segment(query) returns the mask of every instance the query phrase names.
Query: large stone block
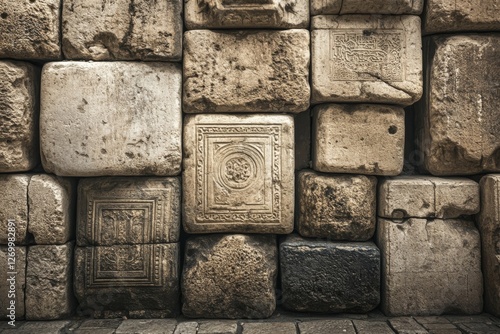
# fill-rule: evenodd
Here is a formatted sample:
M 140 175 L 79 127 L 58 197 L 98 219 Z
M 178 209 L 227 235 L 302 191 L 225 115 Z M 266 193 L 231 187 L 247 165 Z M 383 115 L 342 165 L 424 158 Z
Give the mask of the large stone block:
M 464 178 L 440 178 L 428 176 L 403 176 L 395 178 L 388 178 L 381 181 L 379 185 L 378 216 L 390 219 L 417 218 L 457 218 L 463 215 L 472 215 L 478 213 L 480 208 L 479 184 L 472 180 Z
M 60 22 L 60 0 L 44 0 L 16 1 L 2 0 L 0 3 L 0 58 L 29 59 L 35 59 L 44 60 L 61 58 L 60 38 L 59 34 Z
M 307 170 L 299 173 L 297 185 L 297 197 L 298 207 L 297 228 L 299 233 L 305 237 L 319 237 L 331 240 L 366 241 L 371 238 L 375 232 L 376 222 L 376 192 L 377 178 L 372 176 L 352 175 L 326 175 Z
M 498 73 L 500 73 L 500 34 L 484 34 L 482 35 L 434 36 L 426 39 L 424 51 L 427 66 L 424 96 L 417 110 L 419 129 L 417 134 L 419 147 L 423 156 L 423 168 L 435 175 L 461 175 L 500 171 L 500 118 L 498 114 L 500 103 L 498 96 Z
M 73 294 L 72 264 L 74 244 L 75 243 L 71 242 L 63 245 L 51 245 L 31 246 L 28 251 L 27 260 L 26 285 L 26 316 L 27 320 L 47 320 L 65 318 L 71 315 L 75 309 L 75 302 Z
M 189 31 L 184 34 L 184 87 L 183 94 L 184 112 L 191 113 L 232 112 L 298 112 L 305 111 L 309 105 L 310 90 L 309 83 L 309 31 L 300 29 L 289 30 L 267 30 L 218 31 L 202 30 Z
M 142 175 L 175 175 L 180 172 L 181 156 L 181 70 L 179 65 L 164 63 L 96 62 L 65 62 L 45 64 L 42 75 L 40 130 L 41 140 L 42 162 L 46 171 L 65 176 Z
M 23 319 L 25 315 L 25 295 L 26 273 L 26 247 L 0 246 L 0 265 L 2 269 L 0 272 L 0 317 L 4 320 L 9 320 L 7 321 Z M 13 300 L 15 304 L 11 304 Z
M 276 306 L 275 288 L 278 269 L 278 253 L 275 237 L 270 235 L 261 236 L 251 235 L 208 235 L 192 237 L 187 240 L 182 281 L 183 305 L 182 310 L 184 315 L 190 317 L 217 318 L 265 318 L 271 316 Z
M 112 1 L 94 0 L 65 0 L 63 8 L 62 39 L 63 54 L 69 59 L 104 60 L 131 60 L 135 59 L 146 60 L 180 60 L 182 56 L 182 0 L 165 0 L 145 1 L 123 0 Z
M 293 230 L 294 216 L 294 125 L 292 116 L 280 115 L 194 115 L 185 118 L 184 132 L 183 217 L 184 228 L 188 233 L 239 232 L 286 234 Z
M 366 312 L 372 310 L 380 303 L 380 252 L 373 242 L 361 243 L 345 243 L 306 239 L 292 235 L 280 244 L 280 258 L 283 306 L 289 310 L 304 312 Z
M 422 59 L 420 25 L 420 18 L 416 16 L 346 15 L 337 16 L 329 15 L 313 16 L 311 25 L 312 61 L 312 103 L 335 102 L 364 102 L 387 103 L 403 105 L 409 105 L 420 99 L 422 92 Z
M 380 218 L 378 222 L 377 240 L 382 256 L 382 311 L 388 315 L 394 316 L 401 315 L 439 315 L 445 313 L 456 313 L 475 314 L 481 312 L 483 304 L 483 285 L 481 269 L 480 238 L 479 233 L 472 221 L 453 219 L 429 219 L 411 218 L 401 222 L 395 222 Z
M 315 107 L 313 111 L 314 115 L 313 126 L 313 168 L 320 172 L 380 175 L 398 175 L 402 171 L 404 159 L 404 135 L 405 131 L 404 110 L 400 107 L 385 105 L 345 105 L 330 104 Z
M 30 179 L 30 175 L 14 174 L 10 174 L 8 175 L 0 175 L 0 244 L 7 245 L 10 238 L 14 237 L 16 245 L 27 243 L 28 211 L 28 186 Z
M 77 242 L 79 246 L 100 245 L 107 246 L 125 244 L 146 244 L 178 242 L 180 233 L 180 180 L 176 178 L 125 178 L 98 178 L 82 179 L 79 184 L 78 195 Z
M 16 172 L 27 171 L 34 168 L 38 162 L 39 158 L 37 137 L 38 113 L 38 93 L 37 89 L 39 77 L 39 72 L 36 67 L 28 63 L 15 61 L 0 61 L 0 172 Z M 0 37 L 1 35 L 1 18 L 0 20 Z
M 340 14 L 340 15 L 351 14 L 389 14 L 398 15 L 407 14 L 420 15 L 423 9 L 424 0 L 373 0 L 369 2 L 361 0 L 311 0 L 311 15 Z

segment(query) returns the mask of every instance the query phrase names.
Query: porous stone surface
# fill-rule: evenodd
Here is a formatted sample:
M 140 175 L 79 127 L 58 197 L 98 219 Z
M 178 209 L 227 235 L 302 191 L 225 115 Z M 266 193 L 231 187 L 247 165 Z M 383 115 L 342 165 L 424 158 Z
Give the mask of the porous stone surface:
M 112 1 L 100 0 L 66 0 L 63 6 L 62 46 L 65 57 L 69 59 L 104 60 L 159 60 L 176 61 L 181 59 L 182 53 L 182 0 L 165 0 L 145 1 L 123 0 Z
M 399 219 L 412 217 L 421 218 L 457 218 L 463 215 L 472 215 L 479 212 L 480 207 L 479 184 L 472 180 L 465 178 L 441 178 L 429 176 L 401 176 L 399 177 L 382 179 L 379 184 L 378 216 L 391 219 Z
M 9 236 L 8 231 L 10 221 L 10 225 L 14 225 L 15 229 L 15 244 L 17 245 L 26 243 L 27 239 L 28 213 L 28 186 L 30 179 L 30 175 L 16 174 L 7 174 L 5 175 L 0 175 L 0 244 L 7 245 Z
M 182 288 L 183 300 L 182 313 L 188 317 L 217 318 L 266 318 L 272 315 L 276 306 L 275 286 L 278 269 L 278 253 L 275 236 L 269 235 L 215 235 L 191 237 L 186 243 L 184 267 L 181 284 Z
M 37 88 L 39 77 L 39 72 L 35 66 L 27 62 L 11 61 L 0 61 L 0 172 L 16 172 L 27 171 L 34 168 L 38 162 L 39 156 L 37 143 L 38 95 Z M 0 36 L 2 35 L 2 31 L 1 27 L 2 21 L 0 18 Z M 0 37 L 0 46 L 2 42 Z
M 296 328 L 295 323 L 291 322 L 266 322 L 268 323 L 260 322 L 253 322 L 249 323 L 243 323 L 242 326 L 243 330 L 242 331 L 243 334 L 260 334 L 264 333 L 283 334 L 296 334 Z
M 356 331 L 351 321 L 344 319 L 337 320 L 319 320 L 299 322 L 298 326 L 300 334 L 315 334 L 319 333 L 340 334 L 356 334 Z
M 227 321 L 216 320 L 212 321 L 199 323 L 198 329 L 196 334 L 239 334 L 238 327 L 238 323 L 234 321 Z
M 319 15 L 313 17 L 311 22 L 312 84 L 312 103 L 335 102 L 357 102 L 386 103 L 402 105 L 410 105 L 420 99 L 422 92 L 422 58 L 420 24 L 420 17 L 404 15 L 397 16 L 365 15 Z
M 215 115 L 191 115 L 185 118 L 184 129 L 183 222 L 185 231 L 189 233 L 211 233 L 215 232 L 234 233 L 262 233 L 283 234 L 292 233 L 294 221 L 294 122 L 293 117 L 285 115 Z
M 13 247 L 13 250 L 6 246 L 1 245 L 0 248 L 0 265 L 2 269 L 0 272 L 0 317 L 4 320 L 9 320 L 7 321 L 23 319 L 25 315 L 25 296 L 26 274 L 26 247 Z M 15 308 L 15 318 L 13 319 L 7 316 L 11 314 L 10 308 Z M 15 300 L 15 305 L 11 307 L 11 300 Z M 14 275 L 15 283 L 12 279 Z M 13 283 L 14 288 L 10 287 Z
M 184 57 L 183 62 L 184 70 L 183 111 L 189 113 L 240 112 L 280 112 L 295 113 L 305 111 L 309 105 L 310 90 L 309 83 L 309 31 L 301 29 L 292 29 L 288 30 L 257 30 L 223 31 L 197 30 L 184 33 Z
M 386 105 L 374 105 L 362 104 L 358 105 L 338 104 L 326 104 L 314 108 L 313 131 L 313 168 L 318 171 L 332 173 L 344 173 L 378 175 L 398 175 L 402 171 L 404 159 L 404 142 L 405 130 L 404 111 L 401 107 Z
M 180 180 L 176 178 L 157 177 L 137 178 L 113 177 L 115 178 L 90 178 L 81 180 L 78 189 L 77 246 L 101 245 L 106 246 L 125 244 L 145 244 L 178 242 L 180 233 Z
M 441 36 L 433 36 L 426 39 L 424 51 L 427 65 L 424 96 L 416 111 L 418 128 L 418 145 L 423 156 L 422 167 L 433 175 L 465 175 L 500 171 L 500 119 L 497 114 L 500 104 L 498 97 L 498 75 L 500 71 L 500 34 L 473 35 Z
M 311 15 L 340 14 L 340 15 L 349 14 L 391 14 L 396 15 L 409 14 L 418 15 L 422 13 L 424 1 L 422 0 L 373 0 L 368 2 L 360 0 L 311 0 Z
M 42 162 L 45 170 L 63 176 L 145 175 L 175 175 L 180 172 L 181 156 L 181 70 L 179 65 L 166 63 L 96 62 L 64 62 L 45 64 L 42 75 L 40 129 Z
M 439 315 L 444 313 L 465 314 L 475 314 L 481 312 L 483 304 L 483 277 L 481 271 L 481 249 L 479 232 L 472 221 L 453 219 L 431 219 L 411 218 L 401 222 L 397 222 L 380 218 L 378 221 L 377 240 L 382 256 L 382 299 L 381 308 L 386 315 L 396 316 L 403 315 Z
M 127 319 L 122 322 L 118 327 L 115 332 L 115 334 L 132 334 L 130 333 L 139 334 L 173 334 L 177 324 L 176 320 L 172 319 Z
M 14 1 L 2 0 L 0 3 L 0 58 L 28 59 L 45 60 L 61 58 L 61 51 L 59 39 L 60 19 L 60 0 L 32 0 Z
M 301 312 L 366 312 L 372 310 L 380 303 L 380 251 L 372 242 L 360 243 L 335 242 L 312 239 L 305 239 L 295 235 L 290 235 L 280 245 L 280 263 L 283 300 L 283 306 L 288 309 Z
M 45 320 L 66 318 L 73 314 L 75 307 L 75 302 L 73 294 L 72 264 L 74 241 L 63 245 L 39 245 L 29 247 L 27 258 L 26 285 L 26 320 Z
M 319 237 L 331 240 L 365 241 L 371 238 L 375 232 L 376 222 L 376 192 L 377 178 L 372 176 L 352 175 L 334 175 L 322 174 L 308 170 L 298 173 L 297 192 L 298 209 L 297 226 L 298 232 L 305 237 Z

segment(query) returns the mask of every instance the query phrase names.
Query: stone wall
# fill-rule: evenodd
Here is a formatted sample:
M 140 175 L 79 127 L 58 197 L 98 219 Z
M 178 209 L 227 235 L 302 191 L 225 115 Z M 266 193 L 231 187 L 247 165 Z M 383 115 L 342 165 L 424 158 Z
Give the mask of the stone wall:
M 74 315 L 102 318 L 160 318 L 182 315 L 197 318 L 267 318 L 279 307 L 296 312 L 360 313 L 379 308 L 387 315 L 477 314 L 484 310 L 500 317 L 500 32 L 500 6 L 496 0 L 393 0 L 184 0 L 36 0 L 0 1 L 0 279 L 0 315 L 5 319 L 43 320 L 67 318 Z

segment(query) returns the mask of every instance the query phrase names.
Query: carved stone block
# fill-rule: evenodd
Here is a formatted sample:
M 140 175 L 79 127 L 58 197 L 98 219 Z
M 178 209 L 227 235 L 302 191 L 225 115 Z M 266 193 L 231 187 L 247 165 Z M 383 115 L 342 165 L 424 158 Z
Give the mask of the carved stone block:
M 310 90 L 309 83 L 309 31 L 301 29 L 289 30 L 258 30 L 224 31 L 196 30 L 184 33 L 184 70 L 183 111 L 188 113 L 239 112 L 281 112 L 294 113 L 305 111 L 309 105 Z
M 184 133 L 184 154 L 183 197 L 184 203 L 183 218 L 184 228 L 188 233 L 239 232 L 286 234 L 293 230 L 294 212 L 294 125 L 292 116 L 279 115 L 194 115 L 185 118 Z
M 186 244 L 185 257 L 182 281 L 183 306 L 182 310 L 184 315 L 190 317 L 215 318 L 266 318 L 272 315 L 276 306 L 275 286 L 278 269 L 278 253 L 275 236 L 269 235 L 206 235 L 191 237 Z
M 23 319 L 25 316 L 25 295 L 26 273 L 26 247 L 14 247 L 13 253 L 7 246 L 0 246 L 0 265 L 2 269 L 0 272 L 0 317 L 4 320 L 13 320 L 9 315 L 15 315 L 15 320 Z M 14 306 L 11 305 L 13 299 L 15 302 Z
M 135 59 L 146 60 L 179 61 L 182 55 L 182 0 L 165 0 L 145 1 L 123 0 L 112 1 L 94 0 L 66 0 L 63 6 L 62 46 L 65 57 L 69 59 L 102 60 L 131 60 Z
M 24 244 L 27 242 L 28 210 L 28 187 L 30 176 L 21 174 L 7 174 L 5 175 L 0 175 L 0 244 L 7 245 L 9 237 L 13 237 L 13 234 L 9 235 L 9 224 L 11 227 L 10 233 L 15 233 L 15 245 Z M 11 232 L 13 227 L 16 232 Z
M 385 105 L 346 105 L 328 104 L 315 107 L 313 111 L 314 115 L 313 126 L 313 168 L 319 172 L 364 174 L 375 175 L 398 175 L 402 171 L 404 159 L 404 135 L 405 131 L 404 110 L 400 107 Z
M 38 97 L 37 88 L 39 77 L 39 72 L 36 67 L 27 62 L 9 61 L 0 61 L 0 172 L 18 172 L 31 170 L 35 167 L 39 160 L 38 145 L 37 141 Z M 2 20 L 0 19 L 0 37 L 2 29 L 1 28 Z
M 301 312 L 366 312 L 372 310 L 380 303 L 380 252 L 373 242 L 359 243 L 345 243 L 304 239 L 295 235 L 290 235 L 280 245 L 280 259 L 283 300 L 283 306 L 288 309 Z
M 312 103 L 335 102 L 367 102 L 397 104 L 407 106 L 419 100 L 422 94 L 422 59 L 420 25 L 420 18 L 416 16 L 347 15 L 336 16 L 332 15 L 313 16 L 311 25 L 312 61 Z
M 298 207 L 297 228 L 299 233 L 305 237 L 318 237 L 333 240 L 365 241 L 371 238 L 375 232 L 376 222 L 376 190 L 377 178 L 372 176 L 352 175 L 326 175 L 307 170 L 299 173 L 297 185 L 297 195 Z
M 379 187 L 378 216 L 390 219 L 400 219 L 412 217 L 427 218 L 457 218 L 463 215 L 472 215 L 478 213 L 480 208 L 479 197 L 479 187 L 478 183 L 472 180 L 464 178 L 440 178 L 428 176 L 403 176 L 395 178 L 388 178 L 381 181 Z
M 418 125 L 418 140 L 423 166 L 426 170 L 435 175 L 461 175 L 500 171 L 500 118 L 497 113 L 500 107 L 498 80 L 500 72 L 500 34 L 484 34 L 479 35 L 445 36 L 432 36 L 425 40 L 424 52 L 427 66 L 424 97 L 417 107 Z
M 340 15 L 351 14 L 389 14 L 398 15 L 407 14 L 420 15 L 423 9 L 424 0 L 373 0 L 369 1 L 357 0 L 311 0 L 311 15 L 340 14 Z
M 45 64 L 42 74 L 41 109 L 40 126 L 42 162 L 46 171 L 65 176 L 142 175 L 175 175 L 180 172 L 181 156 L 181 70 L 179 65 L 166 63 L 96 62 L 64 62 Z
M 410 315 L 439 315 L 444 313 L 465 314 L 475 314 L 481 312 L 483 304 L 483 279 L 481 271 L 481 248 L 479 232 L 472 221 L 453 219 L 435 219 L 431 220 L 416 218 L 411 218 L 401 222 L 395 222 L 381 218 L 378 221 L 377 242 L 382 254 L 382 309 L 385 314 L 391 316 Z
M 98 178 L 82 179 L 79 184 L 78 193 L 77 246 L 102 245 L 107 246 L 125 244 L 146 244 L 178 242 L 180 232 L 180 180 L 176 178 L 120 178 Z

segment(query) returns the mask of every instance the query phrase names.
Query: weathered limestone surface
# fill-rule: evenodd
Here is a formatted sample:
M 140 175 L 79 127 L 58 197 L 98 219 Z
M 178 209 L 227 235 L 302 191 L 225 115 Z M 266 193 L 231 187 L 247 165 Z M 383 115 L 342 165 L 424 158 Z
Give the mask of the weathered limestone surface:
M 26 320 L 45 320 L 65 318 L 69 316 L 74 312 L 75 306 L 74 298 L 73 294 L 72 265 L 74 241 L 63 245 L 51 245 L 31 246 L 28 251 L 27 260 L 26 287 Z
M 10 174 L 8 175 L 0 175 L 0 244 L 4 245 L 8 244 L 8 232 L 9 220 L 15 222 L 15 245 L 23 244 L 27 241 L 28 211 L 28 186 L 30 179 L 30 175 L 14 174 Z
M 380 303 L 380 251 L 372 242 L 360 243 L 345 243 L 304 239 L 296 235 L 292 235 L 280 244 L 280 260 L 283 297 L 283 306 L 288 309 L 303 312 L 366 312 L 372 310 Z
M 247 232 L 258 233 L 286 234 L 292 232 L 294 221 L 294 125 L 292 116 L 282 115 L 193 115 L 185 118 L 184 133 L 183 218 L 184 229 L 189 233 L 209 233 L 218 232 L 243 233 Z
M 425 90 L 423 101 L 416 110 L 419 117 L 418 143 L 423 155 L 423 168 L 435 175 L 461 175 L 500 171 L 500 118 L 498 114 L 500 103 L 498 96 L 498 77 L 500 73 L 500 34 L 483 34 L 479 35 L 436 36 L 426 38 L 425 51 L 427 65 Z
M 189 31 L 184 34 L 184 88 L 183 92 L 184 112 L 191 113 L 234 112 L 281 112 L 294 113 L 305 111 L 309 105 L 310 90 L 309 83 L 309 31 L 301 29 L 269 30 L 218 31 L 202 30 Z
M 265 323 L 261 322 L 251 322 L 249 323 L 243 323 L 242 325 L 244 334 L 260 334 L 264 333 L 283 334 L 296 334 L 296 327 L 294 322 L 269 322 Z
M 6 246 L 0 246 L 0 265 L 2 269 L 0 272 L 0 317 L 4 320 L 12 320 L 6 316 L 11 314 L 11 311 L 6 309 L 11 306 L 10 302 L 12 299 L 10 295 L 15 290 L 15 320 L 23 319 L 25 315 L 25 295 L 26 273 L 26 247 L 14 247 L 14 254 L 9 254 L 9 248 Z M 15 263 L 11 264 L 8 260 L 11 255 L 15 255 Z M 15 275 L 15 280 L 14 289 L 11 289 L 11 283 L 14 283 L 11 279 L 11 275 Z
M 181 70 L 179 65 L 166 63 L 96 62 L 63 62 L 44 65 L 42 80 L 40 128 L 41 141 L 42 162 L 46 171 L 65 176 L 142 175 L 175 175 L 180 172 L 181 156 Z
M 299 322 L 298 327 L 301 334 L 315 334 L 319 333 L 340 334 L 356 334 L 356 331 L 351 321 L 343 319 L 342 320 L 320 320 Z
M 61 58 L 61 54 L 59 38 L 60 18 L 60 0 L 46 0 L 14 1 L 4 0 L 0 2 L 0 58 L 29 59 L 37 59 L 44 60 Z
M 114 333 L 117 334 L 132 334 L 130 333 L 139 334 L 172 334 L 175 329 L 177 324 L 176 320 L 172 319 L 128 319 L 123 321 Z
M 320 172 L 380 175 L 398 175 L 402 171 L 404 159 L 404 135 L 405 131 L 404 110 L 400 107 L 385 105 L 351 105 L 328 104 L 313 108 L 314 117 L 313 124 L 313 168 Z
M 108 1 L 98 0 L 65 0 L 63 8 L 62 43 L 64 55 L 69 59 L 104 60 L 130 60 L 134 59 L 147 60 L 163 60 L 176 61 L 182 58 L 182 0 L 165 0 L 145 1 L 123 0 Z
M 39 159 L 37 137 L 38 101 L 38 95 L 37 88 L 39 77 L 39 72 L 36 67 L 29 63 L 16 61 L 0 61 L 0 172 L 16 172 L 27 171 L 35 167 Z M 0 35 L 1 37 L 2 31 L 1 27 L 2 21 L 0 18 Z M 2 42 L 0 37 L 0 46 Z
M 403 105 L 409 105 L 419 100 L 422 94 L 422 59 L 420 25 L 420 18 L 416 16 L 346 15 L 339 16 L 330 15 L 321 15 L 312 17 L 311 29 L 312 75 L 312 103 L 335 102 L 360 102 L 387 103 Z
M 347 14 L 397 14 L 395 15 L 409 14 L 420 15 L 423 9 L 424 0 L 373 0 L 369 1 L 357 0 L 311 0 L 311 15 L 340 14 L 342 15 Z
M 440 178 L 428 176 L 403 176 L 395 178 L 389 178 L 381 180 L 379 188 L 378 209 L 378 216 L 391 219 L 399 219 L 412 217 L 425 218 L 457 218 L 462 215 L 472 215 L 479 212 L 480 207 L 479 184 L 472 180 L 464 178 Z
M 472 221 L 453 219 L 440 219 L 430 220 L 415 218 L 411 218 L 401 222 L 395 222 L 380 218 L 378 222 L 377 240 L 382 256 L 382 311 L 388 315 L 394 316 L 401 315 L 439 315 L 445 313 L 454 313 L 475 314 L 481 312 L 483 304 L 483 279 L 481 271 L 481 261 L 480 238 L 479 233 Z
M 297 230 L 303 237 L 319 237 L 331 240 L 365 241 L 371 238 L 375 232 L 376 222 L 376 192 L 377 178 L 372 176 L 352 175 L 334 175 L 320 174 L 309 170 L 299 172 L 296 195 L 298 204 Z
M 208 235 L 189 238 L 186 244 L 185 257 L 182 281 L 183 305 L 182 310 L 184 315 L 190 317 L 217 318 L 265 318 L 271 316 L 276 306 L 275 288 L 278 269 L 278 253 L 275 237 L 270 235 L 261 236 L 251 235 Z

